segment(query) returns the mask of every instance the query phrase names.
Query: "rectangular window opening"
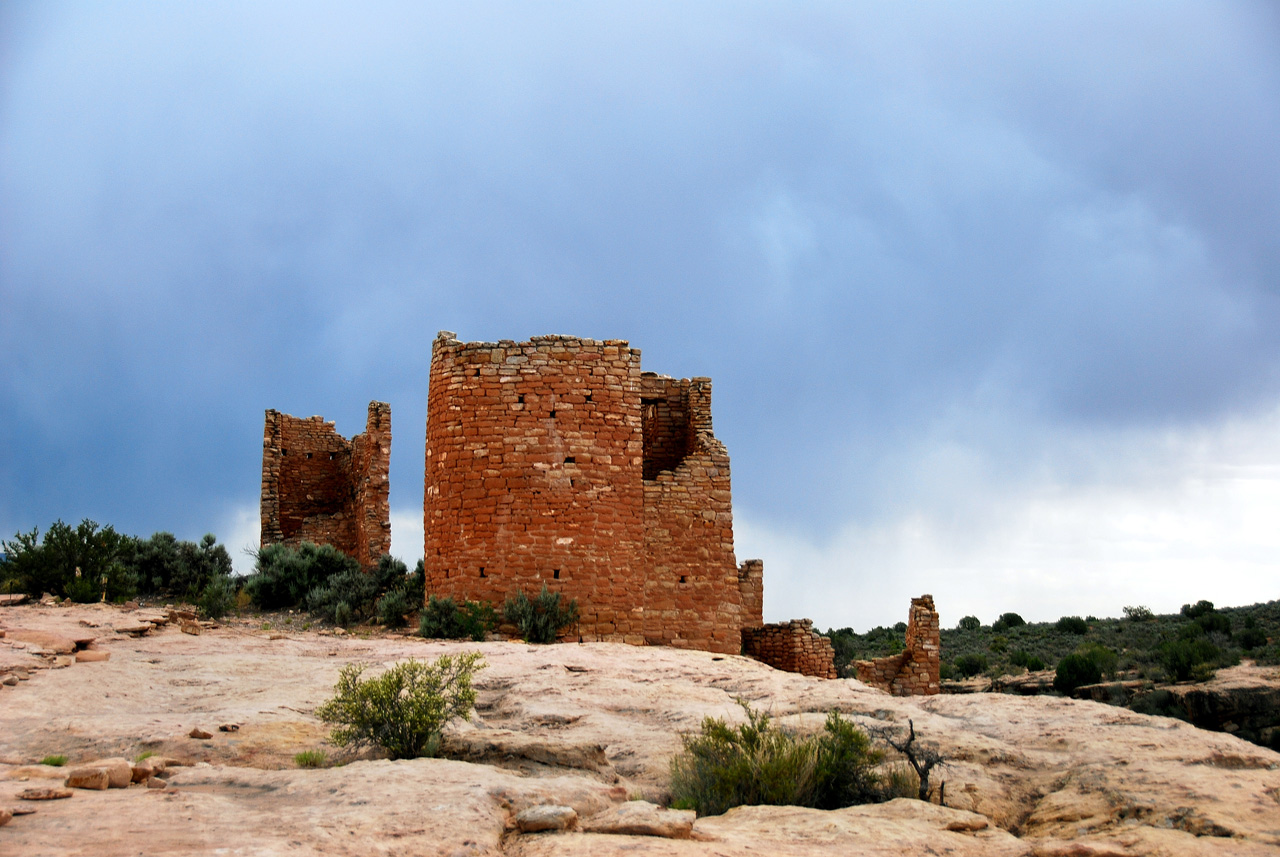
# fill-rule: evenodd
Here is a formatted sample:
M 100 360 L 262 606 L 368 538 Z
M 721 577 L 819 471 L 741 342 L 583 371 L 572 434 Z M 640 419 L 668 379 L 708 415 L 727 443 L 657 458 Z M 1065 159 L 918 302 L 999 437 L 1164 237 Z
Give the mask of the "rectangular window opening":
M 554 569 L 553 572 L 553 579 L 557 579 L 556 580 L 560 579 L 560 570 L 558 569 Z
M 685 584 L 683 583 L 687 583 L 687 576 L 681 574 L 680 579 L 680 583 Z
M 485 578 L 486 576 L 486 572 L 484 567 L 480 567 L 479 570 L 479 577 L 481 578 Z
M 308 459 L 308 460 L 312 458 L 312 453 L 308 452 L 309 453 L 305 453 L 305 458 Z
M 554 409 L 550 411 L 550 418 L 554 419 L 556 416 L 556 409 L 555 411 Z
M 576 463 L 576 456 L 567 456 L 563 459 L 565 464 L 572 464 Z
M 518 397 L 518 403 L 520 404 L 524 404 L 525 402 L 525 395 L 523 394 L 519 394 Z

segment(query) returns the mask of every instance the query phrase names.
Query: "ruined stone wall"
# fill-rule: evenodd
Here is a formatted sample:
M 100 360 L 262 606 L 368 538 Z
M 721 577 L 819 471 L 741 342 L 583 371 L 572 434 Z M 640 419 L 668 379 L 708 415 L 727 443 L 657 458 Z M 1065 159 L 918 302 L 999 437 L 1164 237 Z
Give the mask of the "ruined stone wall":
M 735 653 L 740 652 L 743 590 L 733 548 L 728 455 L 711 433 L 709 380 L 677 380 L 640 372 L 640 352 L 621 340 L 600 341 L 559 336 L 534 337 L 530 342 L 464 343 L 444 331 L 433 342 L 427 419 L 424 500 L 424 549 L 428 591 L 441 596 L 500 602 L 513 591 L 536 592 L 543 584 L 579 602 L 578 638 L 673 645 Z
M 830 640 L 812 631 L 812 620 L 800 619 L 778 624 L 770 624 L 743 631 L 743 653 L 780 670 L 831 679 L 838 678 L 834 662 L 834 650 Z
M 859 680 L 897 696 L 932 695 L 940 693 L 940 625 L 931 594 L 912 599 L 903 653 L 867 661 L 856 661 L 854 665 Z
M 385 403 L 370 402 L 366 432 L 348 441 L 321 417 L 298 418 L 269 408 L 265 414 L 261 507 L 261 545 L 282 543 L 295 546 L 304 541 L 331 545 L 369 567 L 390 550 L 388 479 L 390 444 L 390 407 Z
M 725 447 L 712 434 L 710 403 L 711 382 L 706 378 L 677 380 L 645 373 L 641 380 L 642 421 L 646 443 L 644 454 L 644 553 L 648 572 L 645 595 L 645 637 L 649 643 L 732 653 L 741 652 L 741 630 L 744 624 L 738 569 L 734 555 L 729 460 Z
M 738 571 L 738 584 L 742 602 L 742 626 L 744 630 L 758 628 L 763 625 L 763 561 L 758 559 L 752 559 L 741 562 Z

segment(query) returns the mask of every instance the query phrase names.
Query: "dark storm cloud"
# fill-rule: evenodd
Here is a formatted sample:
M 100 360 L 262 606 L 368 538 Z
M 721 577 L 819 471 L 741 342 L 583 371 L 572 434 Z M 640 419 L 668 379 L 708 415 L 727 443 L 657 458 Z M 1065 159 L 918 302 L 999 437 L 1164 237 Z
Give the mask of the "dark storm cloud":
M 198 534 L 227 504 L 255 504 L 262 408 L 334 417 L 344 435 L 360 430 L 368 398 L 390 400 L 394 415 L 393 506 L 420 504 L 420 447 L 430 338 L 443 327 L 467 339 L 521 338 L 548 332 L 627 338 L 645 351 L 646 369 L 716 379 L 716 425 L 735 458 L 735 497 L 755 514 L 817 529 L 929 500 L 903 471 L 929 443 L 969 446 L 1010 479 L 1050 457 L 1059 434 L 1201 424 L 1275 403 L 1277 384 L 1280 72 L 1276 18 L 1264 5 L 1074 4 L 936 6 L 729 4 L 225 5 L 27 6 L 7 11 L 0 83 L 0 280 L 4 350 L 0 532 L 89 514 L 138 532 L 164 527 Z

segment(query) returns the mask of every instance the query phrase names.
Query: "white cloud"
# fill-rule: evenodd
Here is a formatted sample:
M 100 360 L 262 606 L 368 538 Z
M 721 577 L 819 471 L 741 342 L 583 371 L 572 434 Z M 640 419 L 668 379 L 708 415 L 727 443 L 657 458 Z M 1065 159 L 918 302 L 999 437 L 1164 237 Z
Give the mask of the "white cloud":
M 392 531 L 391 554 L 404 562 L 411 570 L 423 555 L 424 537 L 423 514 L 421 509 L 394 509 L 390 515 Z
M 1125 439 L 1129 460 L 1113 447 L 1108 458 L 1121 464 L 1088 482 L 1062 483 L 1048 468 L 1020 484 L 975 485 L 971 493 L 944 485 L 950 506 L 935 494 L 919 505 L 871 524 L 851 521 L 826 541 L 787 531 L 740 510 L 735 519 L 739 558 L 760 557 L 765 561 L 765 620 L 809 617 L 821 628 L 851 626 L 858 630 L 905 620 L 909 597 L 933 593 L 946 627 L 970 613 L 988 622 L 1009 609 L 1032 621 L 1054 620 L 1063 615 L 1118 615 L 1125 604 L 1144 604 L 1159 612 L 1173 612 L 1183 603 L 1205 598 L 1221 605 L 1240 605 L 1278 598 L 1280 552 L 1280 416 L 1280 411 L 1199 431 L 1147 433 Z
M 249 552 L 259 549 L 261 528 L 259 505 L 237 505 L 226 513 L 218 532 L 227 535 L 220 539 L 231 555 L 234 573 L 238 575 L 247 575 L 253 570 L 254 558 Z

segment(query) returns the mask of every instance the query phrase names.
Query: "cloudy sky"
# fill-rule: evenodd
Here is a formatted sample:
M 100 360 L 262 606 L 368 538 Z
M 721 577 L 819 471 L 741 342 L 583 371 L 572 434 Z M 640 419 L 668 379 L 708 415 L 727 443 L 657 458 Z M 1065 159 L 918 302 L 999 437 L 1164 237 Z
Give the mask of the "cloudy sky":
M 41 3 L 0 5 L 0 535 L 88 517 L 130 533 L 218 534 L 246 571 L 257 535 L 263 409 L 327 416 L 345 436 L 360 431 L 371 398 L 393 405 L 393 551 L 411 563 L 421 554 L 422 450 L 430 340 L 442 328 L 474 341 L 558 333 L 631 340 L 653 372 L 713 377 L 715 429 L 732 454 L 738 555 L 766 560 L 766 620 L 811 616 L 819 626 L 867 627 L 905 620 L 909 596 L 934 593 L 945 625 L 1015 609 L 1031 621 L 1071 614 L 1117 615 L 1129 603 L 1169 612 L 1202 597 L 1226 606 L 1280 598 L 1280 16 L 1270 3 L 682 3 Z

